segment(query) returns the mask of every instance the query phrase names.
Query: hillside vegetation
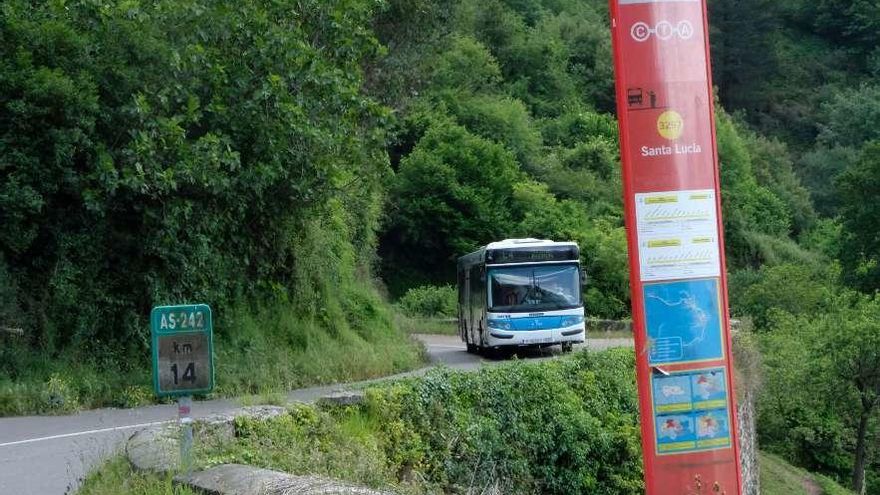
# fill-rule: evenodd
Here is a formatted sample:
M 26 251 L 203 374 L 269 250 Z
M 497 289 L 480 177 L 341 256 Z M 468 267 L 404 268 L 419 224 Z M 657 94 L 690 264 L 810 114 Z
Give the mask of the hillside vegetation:
M 393 317 L 373 286 L 376 234 L 386 194 L 383 184 L 391 174 L 385 147 L 389 110 L 364 91 L 364 66 L 383 52 L 369 26 L 378 6 L 368 2 L 320 2 L 233 4 L 171 0 L 155 2 L 3 2 L 0 18 L 0 220 L 0 324 L 25 330 L 23 338 L 6 335 L 0 350 L 0 412 L 60 411 L 106 404 L 132 405 L 149 399 L 149 310 L 160 303 L 207 302 L 214 308 L 218 334 L 218 381 L 221 393 L 242 394 L 394 372 L 419 363 L 418 351 L 393 325 Z
M 258 393 L 314 382 L 373 375 L 414 366 L 420 359 L 399 328 L 388 298 L 414 304 L 432 294 L 431 288 L 403 297 L 410 288 L 452 284 L 455 257 L 495 239 L 524 236 L 576 240 L 591 281 L 583 296 L 590 316 L 621 319 L 630 311 L 607 6 L 603 0 L 318 0 L 223 3 L 194 0 L 73 0 L 36 3 L 12 0 L 0 4 L 0 337 L 0 412 L 59 411 L 108 403 L 130 405 L 150 400 L 147 315 L 154 304 L 208 302 L 216 312 L 221 394 Z M 877 196 L 880 187 L 879 11 L 874 3 L 837 0 L 709 0 L 725 233 L 733 314 L 751 320 L 764 355 L 765 385 L 759 404 L 760 441 L 768 450 L 869 493 L 880 493 L 876 446 L 880 392 L 880 305 L 873 295 L 880 284 Z
M 436 370 L 424 377 L 369 387 L 364 404 L 346 407 L 297 404 L 288 407 L 287 413 L 270 420 L 240 418 L 235 425 L 235 439 L 220 441 L 204 435 L 197 448 L 196 463 L 200 467 L 232 462 L 243 463 L 299 474 L 315 474 L 355 482 L 401 494 L 470 493 L 495 494 L 569 493 L 632 494 L 643 490 L 635 392 L 634 357 L 631 349 L 618 349 L 597 353 L 585 352 L 555 361 L 511 363 L 471 373 Z M 761 494 L 770 495 L 849 495 L 853 494 L 827 478 L 798 469 L 773 454 L 760 453 Z M 191 493 L 182 487 L 172 488 L 171 478 L 134 472 L 124 459 L 112 461 L 87 477 L 79 493 L 83 495 Z

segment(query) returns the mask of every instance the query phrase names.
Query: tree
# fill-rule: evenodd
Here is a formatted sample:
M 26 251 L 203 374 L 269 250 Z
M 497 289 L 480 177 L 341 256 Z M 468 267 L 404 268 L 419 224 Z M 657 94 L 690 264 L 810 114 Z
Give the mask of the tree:
M 880 139 L 880 85 L 865 85 L 859 87 L 838 92 L 826 103 L 822 105 L 823 121 L 818 139 L 820 143 L 828 147 L 839 146 L 846 146 L 858 149 L 867 141 Z
M 517 215 L 512 200 L 515 184 L 523 178 L 513 155 L 501 145 L 470 133 L 463 127 L 447 120 L 433 122 L 412 152 L 402 160 L 396 179 L 391 188 L 389 201 L 388 226 L 383 242 L 387 274 L 399 281 L 402 274 L 409 273 L 423 281 L 448 281 L 454 278 L 455 259 L 483 244 L 503 238 L 511 232 Z M 393 286 L 391 291 L 404 288 Z
M 767 110 L 769 102 L 761 95 L 767 80 L 777 74 L 776 54 L 773 48 L 773 34 L 778 32 L 780 21 L 775 2 L 770 0 L 714 0 L 709 3 L 711 26 L 710 35 L 714 81 L 719 87 L 721 100 L 732 108 L 744 108 L 752 110 Z
M 786 239 L 791 230 L 791 214 L 789 206 L 769 188 L 758 183 L 755 172 L 753 152 L 734 119 L 719 108 L 716 114 L 718 148 L 724 216 L 724 230 L 728 259 L 733 267 L 755 266 L 777 256 L 773 248 L 775 242 L 767 242 L 768 237 L 771 241 Z
M 831 148 L 820 145 L 801 156 L 798 165 L 798 173 L 809 193 L 817 213 L 827 218 L 831 218 L 837 215 L 840 204 L 840 199 L 835 183 L 839 174 L 847 169 L 858 160 L 859 149 L 846 146 L 836 146 Z
M 371 247 L 387 158 L 383 148 L 387 112 L 363 92 L 362 62 L 376 56 L 381 48 L 369 28 L 376 4 L 369 1 L 262 1 L 234 4 L 201 1 L 109 2 L 70 1 L 33 3 L 13 0 L 0 5 L 0 254 L 5 263 L 29 327 L 30 342 L 49 352 L 94 345 L 144 354 L 144 319 L 152 305 L 173 300 L 202 300 L 224 308 L 234 300 L 255 297 L 266 287 L 303 288 L 294 281 L 310 247 L 298 244 L 308 224 L 348 217 L 352 243 Z M 340 201 L 351 216 L 330 211 Z
M 870 297 L 849 293 L 838 296 L 832 305 L 835 309 L 820 314 L 796 317 L 780 311 L 775 314 L 773 327 L 764 345 L 767 369 L 767 385 L 760 424 L 764 434 L 784 440 L 796 458 L 812 459 L 813 468 L 841 468 L 835 455 L 842 447 L 848 451 L 850 462 L 851 484 L 856 493 L 865 493 L 865 471 L 870 455 L 871 423 L 876 418 L 880 403 L 880 297 Z
M 497 86 L 501 79 L 501 70 L 497 62 L 484 45 L 471 37 L 453 35 L 445 42 L 440 54 L 430 59 L 430 65 L 432 69 L 431 84 L 435 87 L 470 92 L 494 90 Z
M 843 385 L 855 391 L 857 399 L 856 407 L 858 420 L 852 478 L 852 488 L 859 494 L 865 494 L 865 470 L 869 458 L 868 445 L 868 432 L 869 422 L 875 414 L 880 400 L 880 299 L 876 298 L 862 301 L 852 310 L 842 312 L 836 318 L 834 312 L 831 317 L 824 321 L 823 330 L 836 378 Z
M 786 263 L 774 266 L 764 265 L 757 272 L 757 280 L 746 288 L 734 302 L 736 312 L 753 318 L 756 328 L 761 331 L 766 330 L 772 313 L 782 310 L 794 315 L 812 315 L 828 310 L 835 289 L 834 282 L 837 278 L 836 267 L 828 268 L 817 265 L 810 265 Z
M 880 142 L 871 142 L 864 147 L 857 162 L 841 174 L 837 184 L 841 204 L 840 215 L 844 229 L 842 260 L 845 270 L 844 274 L 846 279 L 862 289 L 870 292 L 880 288 L 880 211 L 880 204 L 876 200 L 880 190 Z

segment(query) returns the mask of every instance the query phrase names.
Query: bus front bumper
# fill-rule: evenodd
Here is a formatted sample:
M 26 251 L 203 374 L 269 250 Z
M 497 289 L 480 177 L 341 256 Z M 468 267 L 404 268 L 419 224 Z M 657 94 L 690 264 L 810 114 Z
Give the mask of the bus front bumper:
M 581 343 L 585 342 L 585 326 L 582 324 L 572 326 L 554 329 L 540 330 L 512 331 L 497 329 L 491 329 L 487 338 L 488 347 L 517 346 L 551 345 L 571 342 L 572 343 Z

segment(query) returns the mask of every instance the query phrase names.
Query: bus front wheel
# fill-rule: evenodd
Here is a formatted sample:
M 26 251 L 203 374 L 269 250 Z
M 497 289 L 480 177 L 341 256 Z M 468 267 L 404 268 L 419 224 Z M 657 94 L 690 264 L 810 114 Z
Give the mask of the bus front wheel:
M 563 342 L 561 345 L 561 349 L 563 353 L 568 353 L 572 352 L 573 348 L 573 343 L 571 342 Z
M 479 351 L 478 347 L 474 344 L 468 343 L 466 344 L 467 350 L 467 352 L 473 354 L 477 354 Z

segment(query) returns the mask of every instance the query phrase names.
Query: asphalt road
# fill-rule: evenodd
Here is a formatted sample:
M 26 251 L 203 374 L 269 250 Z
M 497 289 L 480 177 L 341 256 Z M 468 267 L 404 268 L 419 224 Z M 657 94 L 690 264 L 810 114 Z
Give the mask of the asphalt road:
M 131 435 L 140 429 L 157 424 L 176 420 L 176 405 L 149 406 L 133 409 L 99 409 L 66 416 L 43 416 L 0 418 L 0 495 L 59 495 L 75 491 L 87 471 L 120 449 Z M 417 335 L 425 345 L 432 365 L 442 364 L 455 369 L 470 370 L 504 361 L 503 357 L 485 358 L 466 353 L 464 346 L 456 336 L 434 335 Z M 240 407 L 239 401 L 226 399 L 198 402 L 193 405 L 193 416 L 198 417 L 231 411 Z M 361 382 L 356 384 L 336 385 L 296 390 L 288 393 L 289 401 L 311 401 L 332 392 L 371 382 Z M 633 345 L 631 339 L 590 339 L 586 345 L 594 349 Z M 558 346 L 546 350 L 521 352 L 518 357 L 527 360 L 553 359 L 560 355 Z M 397 376 L 421 374 L 427 371 L 429 367 Z

